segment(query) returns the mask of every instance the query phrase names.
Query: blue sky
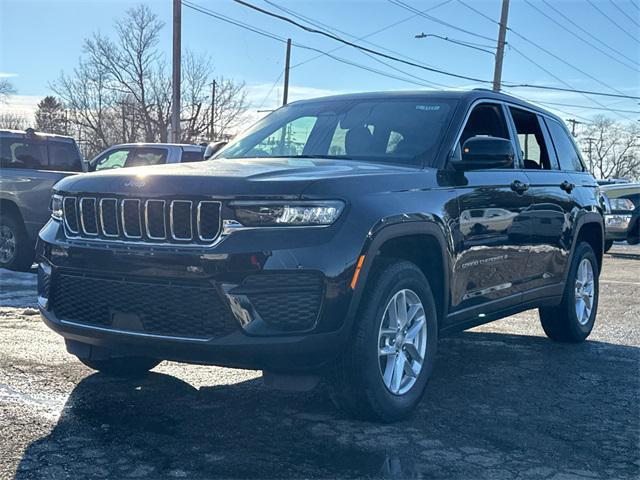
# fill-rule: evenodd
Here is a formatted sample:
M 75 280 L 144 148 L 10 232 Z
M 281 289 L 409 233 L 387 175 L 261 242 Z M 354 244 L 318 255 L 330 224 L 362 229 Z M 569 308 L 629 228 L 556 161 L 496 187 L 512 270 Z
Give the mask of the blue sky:
M 615 5 L 608 0 L 549 0 L 550 4 L 603 42 L 618 49 L 624 57 L 611 52 L 554 12 L 542 0 L 511 0 L 509 28 L 562 59 L 556 59 L 510 31 L 506 38 L 512 48 L 507 48 L 503 79 L 508 82 L 564 86 L 532 61 L 575 88 L 610 92 L 614 89 L 636 96 L 640 95 L 640 26 L 640 0 L 615 0 Z M 28 112 L 39 98 L 51 92 L 48 84 L 62 73 L 71 71 L 82 54 L 82 41 L 96 30 L 111 35 L 113 21 L 138 2 L 125 0 L 95 1 L 66 1 L 0 0 L 0 76 L 9 77 L 19 91 L 9 108 Z M 363 36 L 396 22 L 407 20 L 367 39 L 378 45 L 373 49 L 387 48 L 439 69 L 488 80 L 493 76 L 493 55 L 434 38 L 414 39 L 421 32 L 490 45 L 490 42 L 436 23 L 384 0 L 305 1 L 271 0 L 277 4 L 358 37 Z M 183 7 L 183 48 L 212 55 L 217 74 L 246 82 L 252 107 L 271 108 L 278 105 L 282 81 L 276 82 L 284 66 L 284 45 Z M 340 92 L 421 88 L 401 80 L 389 78 L 323 57 L 294 68 L 291 73 L 291 98 L 295 99 Z M 192 0 L 196 4 L 302 44 L 327 51 L 340 46 L 335 42 L 250 10 L 229 0 Z M 492 39 L 497 37 L 497 25 L 468 9 L 458 0 L 452 0 L 427 13 L 458 27 Z M 481 86 L 468 81 L 455 79 L 384 60 L 407 73 L 401 73 L 377 62 L 352 48 L 345 47 L 332 53 L 353 62 L 410 79 L 407 74 L 455 88 Z M 512 92 L 531 100 L 587 106 L 597 106 L 580 94 L 520 89 Z M 171 34 L 171 0 L 143 1 L 166 23 L 161 48 L 170 56 Z M 622 120 L 640 118 L 640 114 L 624 114 L 572 107 L 544 105 L 564 117 L 587 119 L 600 112 Z M 501 0 L 463 0 L 489 17 L 498 20 Z M 611 108 L 640 111 L 639 101 L 602 97 L 590 97 Z M 440 4 L 442 0 L 402 0 L 406 4 L 421 10 Z M 620 60 L 615 61 L 568 33 L 567 27 Z M 294 47 L 292 59 L 294 65 L 318 54 Z M 534 9 L 531 3 L 563 25 L 563 29 Z M 262 0 L 250 0 L 255 4 L 273 11 L 278 10 Z M 636 69 L 621 64 L 631 60 Z M 576 70 L 561 60 L 567 61 L 582 71 Z M 607 19 L 593 4 L 611 19 Z M 518 51 L 531 59 L 526 60 Z

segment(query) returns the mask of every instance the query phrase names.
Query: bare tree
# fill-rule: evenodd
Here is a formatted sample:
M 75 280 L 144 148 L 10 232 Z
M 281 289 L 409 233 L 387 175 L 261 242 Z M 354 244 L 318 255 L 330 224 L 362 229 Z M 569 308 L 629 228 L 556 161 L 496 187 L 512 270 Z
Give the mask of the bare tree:
M 581 136 L 583 149 L 586 153 L 589 170 L 598 178 L 626 178 L 635 179 L 640 178 L 640 127 L 636 124 L 622 124 L 600 115 L 594 121 L 583 129 Z
M 158 47 L 161 31 L 165 25 L 144 4 L 127 11 L 124 17 L 115 23 L 115 35 L 113 39 L 98 33 L 93 34 L 84 44 L 84 57 L 71 75 L 63 75 L 51 86 L 69 109 L 69 118 L 86 133 L 85 137 L 91 142 L 90 151 L 97 151 L 115 143 L 136 141 L 155 142 L 166 142 L 168 138 L 171 108 L 171 79 L 167 60 Z M 214 77 L 211 58 L 186 51 L 183 56 L 182 103 L 182 142 L 194 142 L 208 139 L 211 111 L 211 94 L 210 83 Z M 237 125 L 247 109 L 245 85 L 219 78 L 214 119 L 217 133 L 223 133 Z
M 23 130 L 28 126 L 28 121 L 26 117 L 17 113 L 6 112 L 8 113 L 0 113 L 0 128 L 3 129 Z
M 7 103 L 8 97 L 15 94 L 16 90 L 13 85 L 9 80 L 5 79 L 0 79 L 0 104 Z

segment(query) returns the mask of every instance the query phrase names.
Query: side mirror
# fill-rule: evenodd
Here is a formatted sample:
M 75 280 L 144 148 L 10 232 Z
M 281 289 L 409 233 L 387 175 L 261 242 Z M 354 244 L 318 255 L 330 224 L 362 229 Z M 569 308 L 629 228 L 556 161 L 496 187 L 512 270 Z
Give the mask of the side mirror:
M 512 144 L 510 140 L 496 137 L 477 136 L 469 138 L 463 145 L 461 155 L 455 155 L 451 160 L 452 165 L 457 170 L 472 170 L 496 168 L 510 168 L 513 166 L 515 155 Z
M 219 141 L 217 142 L 212 142 L 208 144 L 206 148 L 203 156 L 204 160 L 208 160 L 225 146 L 226 146 L 228 142 L 226 141 Z

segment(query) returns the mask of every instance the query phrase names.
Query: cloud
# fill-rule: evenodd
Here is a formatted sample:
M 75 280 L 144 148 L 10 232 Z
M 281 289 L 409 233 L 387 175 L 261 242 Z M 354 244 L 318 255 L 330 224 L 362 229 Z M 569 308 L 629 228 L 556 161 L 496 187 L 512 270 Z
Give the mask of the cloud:
M 32 123 L 34 118 L 34 114 L 37 108 L 37 104 L 42 100 L 43 96 L 25 95 L 11 95 L 8 99 L 6 104 L 2 105 L 2 111 L 8 113 L 17 114 L 26 117 L 29 123 Z
M 15 73 L 4 72 L 0 71 L 0 78 L 11 78 L 16 77 L 19 75 Z
M 278 107 L 282 104 L 283 86 L 281 79 L 277 84 L 264 83 L 247 85 L 247 99 L 252 110 L 270 110 Z M 341 91 L 294 85 L 290 85 L 289 90 L 289 101 L 293 101 L 311 98 L 320 97 L 342 93 Z

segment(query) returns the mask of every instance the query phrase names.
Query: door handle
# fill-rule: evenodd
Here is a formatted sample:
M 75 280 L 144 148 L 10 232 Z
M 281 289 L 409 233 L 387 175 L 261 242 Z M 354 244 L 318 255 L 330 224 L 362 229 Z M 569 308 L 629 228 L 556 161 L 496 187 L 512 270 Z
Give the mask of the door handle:
M 572 193 L 570 192 L 575 188 L 575 184 L 569 182 L 565 180 L 560 184 L 560 188 L 568 193 Z
M 523 194 L 529 187 L 529 185 L 520 181 L 521 180 L 515 180 L 510 184 L 510 188 L 514 191 L 519 194 Z

